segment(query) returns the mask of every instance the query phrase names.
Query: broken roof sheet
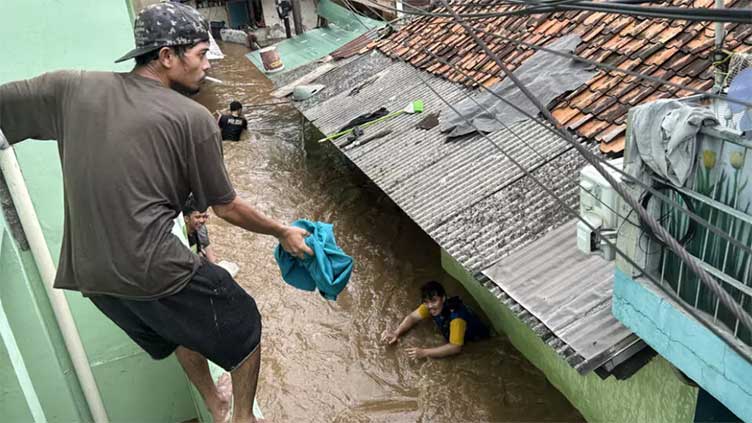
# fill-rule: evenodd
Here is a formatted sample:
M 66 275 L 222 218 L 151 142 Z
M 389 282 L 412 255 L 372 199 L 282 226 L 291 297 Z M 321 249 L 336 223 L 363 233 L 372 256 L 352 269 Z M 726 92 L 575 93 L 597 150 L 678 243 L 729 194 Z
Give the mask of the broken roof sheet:
M 430 113 L 445 112 L 448 108 L 421 79 L 452 104 L 464 98 L 468 90 L 461 86 L 426 74 L 404 63 L 385 64 L 380 53 L 371 53 L 326 74 L 328 85 L 337 85 L 326 97 L 296 104 L 308 119 L 324 133 L 335 132 L 352 118 L 383 106 L 392 111 L 400 109 L 412 100 L 423 99 L 426 108 L 422 115 L 402 115 L 366 129 L 364 137 L 386 129 L 392 129 L 391 135 L 343 152 L 435 241 L 469 271 L 481 276 L 480 272 L 514 251 L 531 243 L 571 219 L 562 206 L 515 165 L 487 139 L 478 135 L 448 142 L 437 126 L 429 130 L 417 129 L 415 125 Z M 569 207 L 576 207 L 578 195 L 578 175 L 585 162 L 566 142 L 533 121 L 523 121 L 488 135 L 490 139 L 558 194 Z M 549 332 L 546 336 L 550 342 L 558 342 L 556 349 L 573 367 L 586 361 L 579 352 Z M 589 334 L 594 339 L 612 340 L 612 325 L 606 324 Z
M 623 16 L 599 12 L 572 11 L 528 16 L 508 16 L 474 21 L 478 27 L 502 36 L 532 44 L 546 46 L 560 36 L 572 33 L 580 35 L 584 41 L 575 53 L 583 58 L 609 64 L 701 90 L 708 90 L 713 84 L 711 57 L 714 48 L 712 23 Z M 603 152 L 619 153 L 623 151 L 627 109 L 633 105 L 671 96 L 682 97 L 691 92 L 635 78 L 618 72 L 600 70 L 592 79 L 570 94 L 554 101 L 549 107 L 559 122 L 582 137 L 598 141 Z M 414 66 L 451 81 L 473 86 L 471 79 L 434 59 L 426 50 L 457 66 L 471 77 L 489 87 L 503 79 L 503 73 L 490 58 L 481 51 L 459 25 L 446 18 L 417 18 L 391 36 L 374 44 L 384 53 L 391 57 L 405 60 Z M 533 54 L 534 50 L 488 34 L 478 34 L 512 71 Z M 752 50 L 752 25 L 726 24 L 725 49 L 739 52 Z M 655 5 L 713 7 L 714 0 L 672 0 Z M 726 0 L 726 7 L 746 7 L 746 1 Z M 481 11 L 502 11 L 516 6 L 490 6 Z M 480 12 L 477 8 L 457 6 L 457 12 Z
M 539 240 L 522 248 L 482 272 L 503 291 L 539 320 L 559 338 L 574 349 L 583 358 L 574 366 L 579 370 L 593 370 L 609 360 L 613 352 L 637 341 L 637 337 L 612 316 L 611 307 L 614 272 L 614 264 L 594 255 L 585 255 L 578 250 L 576 244 L 576 221 L 571 221 L 548 233 Z
M 275 44 L 277 51 L 284 66 L 282 72 L 286 72 L 322 58 L 346 45 L 372 29 L 382 27 L 386 23 L 355 14 L 329 0 L 320 0 L 318 7 L 318 14 L 329 20 L 330 24 L 326 27 L 313 29 Z M 260 70 L 264 71 L 259 51 L 252 51 L 245 56 Z

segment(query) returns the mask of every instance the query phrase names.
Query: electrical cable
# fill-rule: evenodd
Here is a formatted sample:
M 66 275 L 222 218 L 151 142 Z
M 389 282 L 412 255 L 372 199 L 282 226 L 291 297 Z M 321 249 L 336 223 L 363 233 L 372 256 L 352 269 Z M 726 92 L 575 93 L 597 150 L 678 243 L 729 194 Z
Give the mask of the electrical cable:
M 691 219 L 703 225 L 713 233 L 718 236 L 725 239 L 738 248 L 752 255 L 752 248 L 742 243 L 716 227 L 691 210 L 683 210 L 682 205 L 672 198 L 664 195 L 658 190 L 618 168 L 604 160 L 602 163 L 630 181 L 639 185 L 659 198 L 663 201 L 686 213 Z M 541 120 L 508 101 L 493 91 L 481 84 L 474 77 L 470 76 L 455 65 L 447 62 L 427 49 L 421 49 L 430 55 L 440 62 L 450 67 L 454 70 L 475 81 L 478 86 L 487 91 L 495 97 L 537 123 L 541 125 L 556 136 L 561 137 L 560 132 L 548 125 L 544 124 Z M 554 53 L 558 53 L 556 50 L 546 49 L 548 51 Z M 404 47 L 410 47 L 410 46 L 403 42 Z
M 738 308 L 738 305 L 732 301 L 728 301 L 734 304 L 730 306 L 726 303 L 729 299 L 724 297 L 724 294 L 729 295 L 723 288 L 718 286 L 716 281 L 710 279 L 710 281 L 703 280 L 703 271 L 696 271 L 693 268 L 693 263 L 691 257 L 681 257 L 681 252 L 686 253 L 676 242 L 662 227 L 649 216 L 648 217 L 644 209 L 637 208 L 633 206 L 633 211 L 637 210 L 639 215 L 640 214 L 645 216 L 641 216 L 655 232 L 664 235 L 669 235 L 666 239 L 669 247 L 679 256 L 686 262 L 688 267 L 695 272 L 699 276 L 701 281 L 707 285 L 716 295 L 719 299 L 724 300 L 724 305 L 728 307 L 739 321 L 749 328 L 750 326 L 747 325 L 749 317 L 747 314 L 742 311 L 742 313 L 737 313 L 739 310 L 734 307 L 735 304 Z M 534 177 L 523 167 L 518 163 L 512 157 L 505 153 L 502 148 L 502 153 L 503 153 L 524 172 L 535 181 L 546 191 L 554 197 L 557 201 L 561 202 L 565 207 L 569 211 L 579 218 L 582 219 L 580 216 L 564 203 L 561 199 L 557 197 L 555 193 L 549 191 L 545 185 L 539 181 Z M 506 72 L 508 77 L 510 77 L 510 73 L 504 66 L 499 63 L 499 59 L 491 52 L 487 48 L 476 36 L 475 39 L 476 43 L 481 45 L 486 50 L 486 54 L 489 54 L 497 63 Z M 576 147 L 581 147 L 578 142 L 573 140 L 568 137 L 563 137 L 568 141 L 587 159 L 594 159 L 587 154 L 589 153 L 586 149 L 582 148 L 585 153 L 579 148 Z M 678 300 L 678 297 L 671 291 L 662 286 L 657 280 L 653 277 L 647 273 L 644 274 L 669 295 L 669 297 L 673 298 Z M 427 87 L 459 115 L 458 111 L 434 90 L 423 78 L 419 77 L 422 83 L 426 84 Z M 701 321 L 706 321 L 703 317 L 696 313 L 696 310 L 683 306 L 687 311 Z M 596 164 L 598 158 L 595 158 L 593 161 L 589 160 L 596 169 L 603 174 L 607 173 Z M 535 99 L 533 95 L 530 99 L 531 99 L 542 112 L 544 111 L 549 112 Z M 720 332 L 718 332 L 716 328 L 711 325 L 708 325 L 710 330 L 722 337 L 725 337 L 726 335 Z M 614 187 L 616 184 L 614 179 L 609 175 L 603 175 Z M 621 254 L 624 258 L 634 266 L 640 268 L 637 264 L 633 262 L 631 258 L 623 254 Z M 486 134 L 481 133 L 482 136 L 487 139 L 495 146 L 500 149 L 492 140 L 485 135 Z M 594 232 L 599 233 L 597 229 L 592 227 L 588 222 L 584 223 L 591 228 Z M 620 192 L 620 195 L 626 196 L 633 201 L 635 201 L 629 197 L 627 193 Z M 621 253 L 614 244 L 612 248 Z M 518 85 L 523 92 L 526 91 L 523 86 L 521 87 Z M 465 118 L 468 123 L 472 126 L 474 126 L 470 121 Z M 604 238 L 604 242 L 611 244 L 609 241 Z M 555 123 L 555 119 L 551 116 L 550 119 Z M 467 31 L 468 29 L 465 24 L 463 27 Z M 618 193 L 620 187 L 615 187 Z M 624 201 L 630 202 L 626 197 Z M 455 17 L 455 18 L 459 23 L 459 18 Z M 741 351 L 737 350 L 739 352 L 746 357 Z M 525 95 L 531 96 L 529 92 Z M 511 76 L 512 80 L 517 79 Z M 683 304 L 680 300 L 679 304 Z M 735 345 L 730 345 L 733 347 Z
M 752 102 L 745 101 L 726 97 L 718 94 L 705 91 L 682 84 L 672 82 L 668 80 L 626 69 L 619 68 L 618 66 L 583 58 L 575 54 L 551 49 L 538 44 L 526 42 L 521 40 L 495 33 L 489 32 L 478 28 L 474 28 L 479 32 L 492 37 L 513 43 L 519 46 L 527 47 L 537 51 L 542 51 L 562 57 L 567 57 L 575 61 L 611 71 L 625 74 L 639 79 L 673 87 L 681 90 L 685 90 L 696 94 L 700 94 L 712 98 L 722 100 L 752 108 Z M 412 34 L 410 36 L 418 36 L 424 38 L 419 34 Z M 394 41 L 386 39 L 387 42 L 397 43 Z M 415 7 L 405 3 L 409 7 L 413 8 Z M 425 68 L 430 64 L 421 66 Z M 452 47 L 445 44 L 443 46 Z
M 599 235 L 601 240 L 607 244 L 626 261 L 631 265 L 638 269 L 652 282 L 662 290 L 673 300 L 679 304 L 691 315 L 701 322 L 704 322 L 708 329 L 722 339 L 726 339 L 729 347 L 735 351 L 748 362 L 752 363 L 752 354 L 748 351 L 743 350 L 736 342 L 734 338 L 723 332 L 711 324 L 694 309 L 685 305 L 683 301 L 672 291 L 666 288 L 661 284 L 648 272 L 638 264 L 611 241 L 600 235 L 600 230 L 591 224 L 570 207 L 545 184 L 530 173 L 508 153 L 486 135 L 481 133 L 489 142 L 499 150 L 528 177 L 558 202 L 569 213 L 584 223 L 591 230 Z M 459 114 L 452 104 L 439 93 L 426 81 L 420 76 L 418 76 L 422 83 L 438 97 L 443 102 L 456 113 Z M 468 124 L 473 125 L 466 117 L 465 119 Z
M 509 132 L 514 136 L 526 147 L 541 158 L 544 159 L 544 164 L 556 158 L 550 158 L 546 157 L 526 141 L 517 133 L 510 128 L 503 122 L 496 117 L 496 115 L 480 104 L 471 96 L 463 92 L 466 97 L 474 102 L 488 113 Z M 561 169 L 555 168 L 560 172 L 560 176 L 566 181 L 573 181 L 583 190 L 589 194 L 611 212 L 620 218 L 625 218 L 619 212 L 611 208 L 611 206 L 602 201 L 596 194 L 579 184 L 578 177 L 572 178 L 568 175 L 565 175 Z M 345 4 L 349 8 L 351 12 L 356 13 L 356 10 L 349 0 L 344 0 Z M 437 224 L 441 224 L 451 218 L 451 216 L 446 216 Z M 522 112 L 520 108 L 514 104 L 508 103 L 519 111 Z M 488 194 L 489 196 L 494 195 L 497 191 Z M 370 9 L 370 6 L 366 5 L 366 7 Z M 564 0 L 568 2 L 573 0 Z M 367 28 L 363 23 L 362 25 Z M 459 212 L 464 209 L 460 209 Z M 503 98 L 502 100 L 506 102 Z
M 700 266 L 690 254 L 653 218 L 647 212 L 614 178 L 609 172 L 605 171 L 596 158 L 567 132 L 561 131 L 564 136 L 607 181 L 629 206 L 636 210 L 641 219 L 645 221 L 652 230 L 666 241 L 667 247 L 673 251 L 699 279 L 747 329 L 752 330 L 752 317 L 736 303 L 728 292 Z M 553 125 L 559 126 L 557 121 L 548 110 L 508 68 L 500 60 L 477 35 L 473 29 L 464 22 L 448 4 L 446 0 L 440 0 L 445 7 L 452 13 L 453 17 L 483 50 L 504 72 L 525 95 Z M 656 283 L 659 287 L 663 285 Z
M 625 255 L 618 250 L 615 245 L 612 245 L 612 249 L 613 248 L 623 256 L 625 260 L 629 262 L 634 266 L 642 270 L 645 275 L 661 289 L 666 292 L 669 297 L 678 301 L 687 312 L 692 315 L 700 321 L 705 322 L 709 329 L 724 339 L 727 335 L 717 330 L 717 328 L 706 322 L 704 318 L 700 315 L 693 309 L 685 305 L 678 297 L 674 292 L 669 290 L 657 281 L 656 281 L 654 277 L 648 273 L 647 273 L 629 257 Z M 690 270 L 693 270 L 699 276 L 701 281 L 707 285 L 715 294 L 718 299 L 725 300 L 724 305 L 728 307 L 739 321 L 747 326 L 745 317 L 749 317 L 746 313 L 742 312 L 743 314 L 736 312 L 740 311 L 736 309 L 732 305 L 730 308 L 728 303 L 727 305 L 728 298 L 724 298 L 724 294 L 727 295 L 729 294 L 721 287 L 719 287 L 715 281 L 711 279 L 710 282 L 703 280 L 702 272 L 695 271 L 692 267 L 693 262 L 688 262 L 687 265 Z M 562 200 L 553 193 L 548 190 L 546 186 L 531 175 L 509 155 L 505 154 L 514 163 L 537 183 L 546 191 L 553 196 L 556 200 L 560 202 L 564 205 L 566 209 L 575 215 L 575 217 L 582 219 L 579 215 L 571 210 Z M 680 258 L 685 259 L 691 260 L 691 257 L 682 257 L 678 250 L 684 251 L 683 250 L 670 235 L 666 238 L 669 246 Z M 654 231 L 656 231 L 656 225 L 658 229 L 657 232 L 667 234 L 663 228 L 648 216 L 642 216 L 645 221 L 649 224 Z M 423 83 L 443 101 L 459 115 L 458 111 L 442 97 L 420 77 L 419 78 Z M 577 142 L 572 140 L 565 136 L 565 139 L 574 145 L 586 159 L 591 158 L 588 154 L 589 153 L 584 147 L 585 154 L 577 147 L 581 147 Z M 502 66 L 498 63 L 499 61 L 498 57 L 497 57 L 487 50 L 487 46 L 485 46 L 486 54 L 490 54 L 497 62 L 497 65 Z M 748 359 L 742 351 L 737 349 L 735 345 L 731 341 L 730 345 L 745 358 Z M 614 180 L 608 175 L 603 175 L 607 180 L 611 179 L 609 182 L 612 186 L 616 185 Z M 645 210 L 633 206 L 633 211 L 637 210 L 639 214 L 646 214 Z M 547 111 L 539 102 L 533 101 L 536 105 L 540 109 Z M 604 173 L 603 169 L 599 169 L 595 162 L 591 162 L 591 163 L 599 172 Z M 587 222 L 583 222 L 588 226 L 597 233 L 599 233 L 599 231 Z M 482 136 L 490 141 L 495 146 L 500 149 L 493 141 L 488 138 L 485 134 L 481 133 Z M 507 76 L 511 76 L 508 74 L 510 73 L 506 68 L 502 67 L 507 73 Z M 604 238 L 603 241 L 611 245 L 611 244 L 608 240 Z M 472 126 L 474 126 L 472 123 L 465 118 L 468 123 Z M 480 44 L 478 39 L 476 37 L 476 43 Z M 530 100 L 537 100 L 533 96 Z M 623 197 L 626 193 L 620 193 Z M 619 187 L 616 187 L 617 192 L 619 191 Z M 630 202 L 629 200 L 625 198 L 625 201 Z M 520 88 L 524 91 L 524 86 Z M 551 116 L 551 120 L 556 121 Z M 599 158 L 595 158 L 596 163 Z M 734 305 L 737 303 L 730 302 Z M 459 23 L 459 19 L 455 18 L 458 21 Z M 463 26 L 467 30 L 464 24 Z M 526 95 L 530 95 L 528 92 Z M 512 75 L 513 80 L 515 79 Z M 480 45 L 483 47 L 485 45 Z M 632 197 L 627 197 L 630 199 Z
M 692 197 L 678 190 L 672 186 L 661 182 L 656 182 L 654 188 L 657 190 L 666 190 L 675 192 L 679 194 L 689 211 L 694 212 L 693 201 Z M 678 239 L 679 244 L 683 246 L 692 240 L 697 230 L 697 224 L 694 220 L 690 219 L 686 232 L 682 237 Z M 640 219 L 640 225 L 641 231 L 655 240 L 660 244 L 666 246 L 666 242 L 657 234 L 655 234 L 646 222 Z M 652 192 L 647 192 L 640 198 L 640 204 L 646 211 L 649 206 L 652 196 Z
M 747 9 L 716 9 L 673 7 L 662 6 L 658 7 L 632 6 L 628 3 L 620 4 L 611 4 L 600 2 L 582 2 L 542 8 L 533 7 L 532 9 L 523 8 L 518 10 L 481 13 L 468 13 L 458 14 L 458 17 L 465 19 L 485 19 L 509 16 L 571 11 L 587 11 L 655 18 L 681 20 L 697 22 L 719 22 L 749 24 L 752 17 L 752 12 Z M 455 15 L 449 13 L 427 12 L 414 7 L 415 11 L 400 10 L 386 5 L 378 5 L 378 7 L 391 11 L 425 17 L 451 18 Z M 370 0 L 360 0 L 361 3 L 374 3 Z
M 752 249 L 711 224 L 692 210 L 684 210 L 681 205 L 675 200 L 663 194 L 658 190 L 618 168 L 606 161 L 602 160 L 603 164 L 630 180 L 640 185 L 646 190 L 660 199 L 687 214 L 691 220 L 701 224 L 716 235 L 727 240 L 731 244 L 752 255 Z M 523 110 L 518 106 L 510 102 L 488 88 L 479 83 L 478 85 L 503 102 L 537 123 L 556 136 L 562 138 L 560 132 L 548 125 L 543 123 L 540 119 Z M 424 49 L 427 53 L 441 62 L 466 76 L 468 75 L 456 66 L 445 61 L 426 49 Z M 544 157 L 539 153 L 523 139 L 518 137 L 526 147 L 537 153 L 540 157 Z M 491 114 L 500 124 L 509 130 L 509 128 L 492 113 Z M 624 218 L 604 203 L 600 202 L 606 207 L 613 212 L 619 217 Z M 467 94 L 463 92 L 466 98 L 470 99 L 478 105 L 477 101 Z M 451 216 L 447 216 L 441 221 L 444 222 L 451 218 Z M 585 190 L 595 198 L 598 198 L 591 192 Z M 403 46 L 409 47 L 404 41 Z M 546 49 L 552 52 L 557 52 L 555 50 Z M 573 180 L 579 184 L 579 181 L 572 179 Z M 473 76 L 468 77 L 474 80 Z
M 703 280 L 703 275 L 704 271 L 701 271 L 699 267 L 695 270 L 693 264 L 690 257 L 682 257 L 681 252 L 683 252 L 688 256 L 688 254 L 676 242 L 662 227 L 649 216 L 647 214 L 645 210 L 633 206 L 632 204 L 633 210 L 637 210 L 643 220 L 650 226 L 653 231 L 658 233 L 664 236 L 668 235 L 666 238 L 668 246 L 679 256 L 684 260 L 688 267 L 696 273 L 700 278 L 700 280 L 708 286 L 724 304 L 725 306 L 729 308 L 738 320 L 744 324 L 749 328 L 750 327 L 748 324 L 749 316 L 742 311 L 742 313 L 738 313 L 739 310 L 734 307 L 735 304 L 738 308 L 737 304 L 724 297 L 724 294 L 729 295 L 723 288 L 718 286 L 716 281 L 709 278 L 706 274 L 704 276 L 709 280 Z M 487 46 L 483 43 L 475 36 L 476 43 L 481 45 L 486 51 L 486 53 L 493 57 L 499 67 L 500 66 L 506 72 L 508 77 L 510 77 L 515 80 L 514 76 L 510 76 L 511 72 L 500 64 L 498 57 L 488 50 Z M 525 94 L 530 97 L 530 98 L 543 113 L 543 109 L 547 112 L 549 111 L 543 107 L 529 92 Z M 667 291 L 668 296 L 675 296 L 674 293 L 665 289 L 650 275 L 646 274 L 658 286 L 665 291 Z M 596 163 L 598 159 L 592 160 L 594 161 L 588 160 L 598 171 L 602 173 L 607 173 L 601 169 Z M 587 159 L 592 159 L 588 154 L 589 152 L 584 148 L 585 154 L 578 148 L 578 151 Z M 576 141 L 567 138 L 570 137 L 563 137 L 568 141 L 576 147 L 574 148 L 580 147 Z M 616 181 L 608 175 L 603 175 L 607 180 L 612 179 L 608 182 L 614 186 Z M 630 200 L 635 201 L 625 193 L 621 192 L 620 193 L 623 197 L 626 196 L 625 201 L 630 202 Z M 460 22 L 458 17 L 455 16 L 455 20 L 461 24 L 466 31 L 468 31 L 467 26 Z M 507 155 L 507 157 L 515 163 L 519 167 L 524 171 L 525 171 L 524 167 L 521 167 L 514 159 Z M 443 101 L 457 113 L 459 114 L 456 109 L 443 99 Z M 429 89 L 431 89 L 437 96 L 441 97 L 433 88 L 428 85 Z M 561 202 L 562 200 L 558 198 L 555 194 L 551 193 L 555 199 Z M 484 134 L 482 134 L 484 138 L 486 138 L 493 143 L 493 141 Z M 628 261 L 632 261 L 628 256 L 623 257 Z M 696 317 L 701 320 L 705 320 L 701 316 L 697 315 Z M 695 314 L 693 309 L 688 310 L 691 314 Z M 523 86 L 521 87 L 518 85 L 523 92 L 526 91 Z M 536 180 L 541 185 L 545 190 L 545 185 Z M 636 263 L 632 263 L 635 267 L 640 268 Z M 550 119 L 555 123 L 555 119 L 551 116 Z M 597 229 L 591 227 L 594 231 L 599 232 Z M 424 84 L 425 82 L 423 79 L 419 77 Z M 468 121 L 470 125 L 474 126 L 472 123 Z M 528 173 L 528 176 L 532 177 L 533 176 Z M 588 222 L 584 222 L 589 226 L 590 226 Z M 616 188 L 618 193 L 619 189 L 620 188 Z M 472 31 L 470 31 L 472 35 Z
M 748 24 L 752 18 L 752 13 L 749 9 L 733 8 L 726 9 L 665 6 L 648 7 L 626 3 L 579 1 L 554 6 L 558 9 L 601 12 L 643 17 L 664 18 L 691 21 L 731 22 Z M 496 6 L 506 6 L 505 2 L 492 2 L 479 7 L 486 8 Z M 478 6 L 467 5 L 463 4 L 462 7 L 471 9 Z
M 752 247 L 745 245 L 721 230 L 697 214 L 690 210 L 681 210 L 693 220 L 704 226 L 716 235 L 726 240 L 738 248 L 752 255 Z M 612 165 L 609 161 L 602 160 L 603 164 L 618 173 L 631 182 L 639 185 L 643 188 L 663 201 L 679 209 L 682 209 L 682 205 L 675 200 L 663 194 L 649 185 L 637 178 Z M 530 119 L 534 121 L 556 136 L 562 138 L 561 133 L 537 117 L 522 109 L 517 105 L 507 100 L 489 88 L 479 83 L 479 87 L 488 92 L 495 97 Z M 454 65 L 439 57 L 427 49 L 422 49 L 441 63 L 448 66 L 471 79 L 475 79 Z M 467 98 L 472 98 L 468 94 L 464 93 Z

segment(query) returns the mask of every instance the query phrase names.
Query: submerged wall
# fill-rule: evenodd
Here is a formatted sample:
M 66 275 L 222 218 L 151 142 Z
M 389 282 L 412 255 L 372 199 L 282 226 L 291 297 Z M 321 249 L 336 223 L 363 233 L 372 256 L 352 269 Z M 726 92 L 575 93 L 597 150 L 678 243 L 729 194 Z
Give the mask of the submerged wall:
M 0 214 L 0 332 L 3 336 L 0 346 L 0 407 L 3 421 L 44 421 L 57 422 L 90 421 L 90 416 L 31 254 L 11 233 L 9 222 Z M 133 62 L 114 66 L 113 60 L 133 47 L 130 1 L 124 0 L 25 0 L 21 1 L 0 1 L 0 37 L 8 41 L 0 70 L 0 83 L 30 77 L 55 69 L 129 70 Z M 154 421 L 184 421 L 197 415 L 186 378 L 173 358 L 158 362 L 153 361 L 86 300 L 79 293 L 66 294 L 111 422 Z M 16 145 L 15 150 L 53 259 L 57 262 L 62 238 L 62 179 L 56 143 L 52 141 L 25 141 Z
M 505 334 L 511 342 L 527 359 L 544 373 L 547 378 L 580 412 L 590 422 L 616 421 L 621 422 L 693 422 L 698 389 L 687 386 L 677 377 L 670 364 L 660 356 L 655 358 L 629 379 L 621 381 L 612 376 L 604 380 L 592 372 L 582 376 L 567 363 L 552 348 L 545 343 L 507 307 L 482 286 L 442 249 L 442 267 L 461 283 L 475 299 L 492 322 L 496 331 Z

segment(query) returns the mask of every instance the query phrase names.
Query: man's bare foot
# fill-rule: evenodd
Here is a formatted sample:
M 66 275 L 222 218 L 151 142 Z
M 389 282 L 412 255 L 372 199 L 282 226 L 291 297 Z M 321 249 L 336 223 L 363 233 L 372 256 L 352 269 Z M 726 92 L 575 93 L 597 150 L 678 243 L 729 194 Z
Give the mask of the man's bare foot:
M 212 415 L 213 423 L 229 423 L 231 419 L 232 395 L 232 385 L 230 373 L 225 373 L 221 375 L 216 384 L 217 394 L 217 399 L 211 403 L 207 400 L 207 407 Z

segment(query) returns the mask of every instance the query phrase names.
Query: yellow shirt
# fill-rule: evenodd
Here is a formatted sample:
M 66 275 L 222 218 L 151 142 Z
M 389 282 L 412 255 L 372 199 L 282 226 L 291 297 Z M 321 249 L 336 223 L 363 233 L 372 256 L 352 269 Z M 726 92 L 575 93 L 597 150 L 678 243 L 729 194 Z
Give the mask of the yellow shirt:
M 449 343 L 456 345 L 464 345 L 464 338 L 467 326 L 466 320 L 458 317 L 450 321 L 450 328 Z M 416 311 L 419 315 L 421 319 L 427 319 L 431 317 L 430 313 L 427 306 L 425 304 L 421 304 Z

